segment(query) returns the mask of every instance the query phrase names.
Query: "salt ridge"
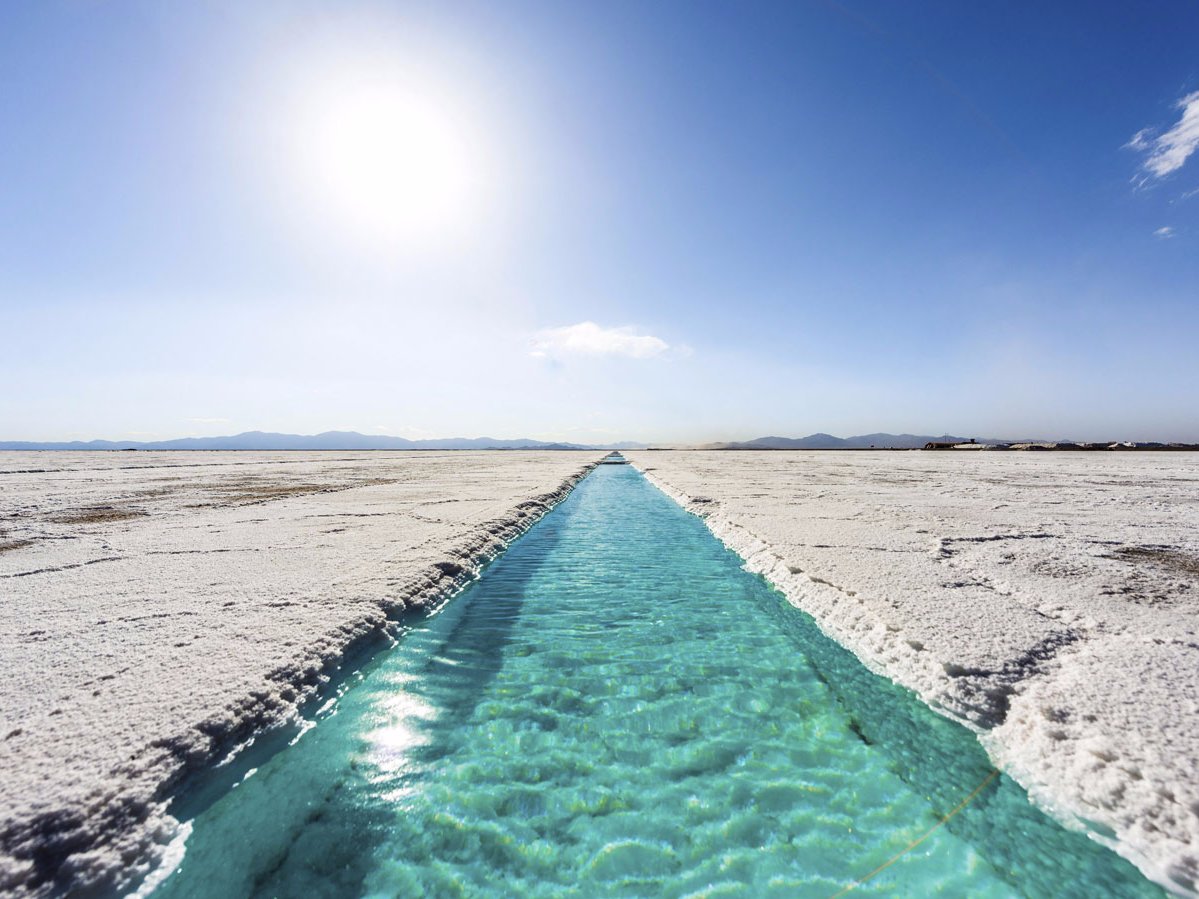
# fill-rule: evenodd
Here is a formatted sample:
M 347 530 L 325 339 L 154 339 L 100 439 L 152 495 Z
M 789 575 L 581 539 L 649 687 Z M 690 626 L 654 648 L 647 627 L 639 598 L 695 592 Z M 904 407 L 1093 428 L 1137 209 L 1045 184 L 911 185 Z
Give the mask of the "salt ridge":
M 174 787 L 190 772 L 207 767 L 256 733 L 293 718 L 297 707 L 327 683 L 347 657 L 395 632 L 405 611 L 424 609 L 455 592 L 569 492 L 599 458 L 569 453 L 327 454 L 197 453 L 129 456 L 56 453 L 52 472 L 40 454 L 16 454 L 0 460 L 0 645 L 6 676 L 0 683 L 0 891 L 8 895 L 106 895 L 126 889 L 152 869 L 179 829 L 167 810 Z
M 1028 790 L 1034 800 L 1068 826 L 1082 828 L 1138 865 L 1146 875 L 1179 895 L 1195 895 L 1199 871 L 1199 556 L 1199 459 L 1191 455 L 1166 459 L 1128 455 L 1100 459 L 1059 456 L 949 458 L 942 454 L 629 452 L 628 456 L 654 485 L 704 520 L 713 533 L 872 670 L 913 690 L 930 706 L 974 729 L 993 761 Z

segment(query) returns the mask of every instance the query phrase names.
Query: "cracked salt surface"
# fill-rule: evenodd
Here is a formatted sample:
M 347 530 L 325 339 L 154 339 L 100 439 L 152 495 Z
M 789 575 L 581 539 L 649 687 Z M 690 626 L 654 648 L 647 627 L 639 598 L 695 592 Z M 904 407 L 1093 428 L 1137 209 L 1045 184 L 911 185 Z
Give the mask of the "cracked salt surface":
M 0 456 L 0 660 L 0 892 L 34 895 L 111 890 L 140 877 L 171 840 L 175 824 L 163 811 L 172 786 L 186 773 L 216 761 L 237 742 L 293 713 L 353 651 L 383 640 L 400 613 L 432 603 L 466 581 L 566 493 L 598 457 L 567 452 L 415 453 L 54 453 L 6 453 Z
M 917 692 L 928 704 L 975 727 L 993 760 L 1028 789 L 1033 798 L 1068 823 L 1086 827 L 1141 867 L 1147 875 L 1180 893 L 1195 894 L 1199 877 L 1199 457 L 1194 454 L 985 454 L 777 452 L 626 452 L 656 485 L 705 518 L 711 530 L 870 667 Z

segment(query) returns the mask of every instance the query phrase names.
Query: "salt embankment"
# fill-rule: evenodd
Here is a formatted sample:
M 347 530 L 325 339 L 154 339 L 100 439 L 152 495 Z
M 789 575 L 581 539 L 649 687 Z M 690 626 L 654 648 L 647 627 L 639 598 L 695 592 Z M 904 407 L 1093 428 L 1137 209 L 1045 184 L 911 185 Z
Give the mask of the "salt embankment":
M 386 637 L 403 610 L 423 607 L 455 590 L 566 494 L 600 456 L 570 453 L 3 453 L 0 460 L 0 755 L 0 894 L 109 893 L 143 874 L 176 828 L 164 809 L 172 787 L 188 772 L 211 763 L 254 732 L 285 719 L 334 672 L 350 651 Z
M 967 454 L 810 452 L 633 452 L 625 454 L 659 487 L 705 519 L 711 530 L 869 667 L 912 689 L 930 705 L 975 727 L 993 760 L 1028 789 L 1034 800 L 1068 824 L 1084 826 L 1175 892 L 1194 894 L 1199 880 L 1199 454 Z

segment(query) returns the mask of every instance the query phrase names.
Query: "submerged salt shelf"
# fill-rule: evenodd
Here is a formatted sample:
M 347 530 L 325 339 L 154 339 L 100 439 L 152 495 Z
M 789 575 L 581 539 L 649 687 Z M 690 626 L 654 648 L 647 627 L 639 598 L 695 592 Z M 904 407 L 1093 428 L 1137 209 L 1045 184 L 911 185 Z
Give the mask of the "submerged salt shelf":
M 469 588 L 375 659 L 284 748 L 257 746 L 180 800 L 171 811 L 189 820 L 179 865 L 153 892 L 155 899 L 243 896 L 595 895 L 826 897 L 853 885 L 855 895 L 1160 896 L 1129 864 L 1081 834 L 1066 831 L 1032 806 L 1014 782 L 996 774 L 971 732 L 931 712 L 909 693 L 872 674 L 739 563 L 702 525 L 625 466 L 596 471 Z
M 979 729 L 993 759 L 1033 792 L 1039 804 L 1111 841 L 1155 879 L 1182 893 L 1195 893 L 1199 865 L 1199 456 L 1193 454 L 971 454 L 800 452 L 637 452 L 627 454 L 662 488 L 705 519 L 711 530 L 818 621 L 822 629 L 874 669 L 917 691 L 927 702 Z
M 381 645 L 395 617 L 457 588 L 564 494 L 602 454 L 516 452 L 324 453 L 189 452 L 89 453 L 57 452 L 0 454 L 0 697 L 0 892 L 39 895 L 67 888 L 117 886 L 137 876 L 173 831 L 163 808 L 173 781 L 210 762 L 259 729 L 283 718 L 356 648 Z

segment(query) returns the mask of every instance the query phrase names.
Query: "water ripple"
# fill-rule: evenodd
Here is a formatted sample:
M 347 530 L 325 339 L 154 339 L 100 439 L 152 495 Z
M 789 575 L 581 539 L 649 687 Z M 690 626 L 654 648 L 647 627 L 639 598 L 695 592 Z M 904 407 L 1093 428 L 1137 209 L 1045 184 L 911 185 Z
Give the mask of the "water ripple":
M 595 472 L 470 588 L 371 665 L 331 714 L 196 817 L 182 865 L 159 889 L 158 896 L 830 896 L 899 854 L 899 859 L 853 890 L 855 895 L 1086 896 L 1161 895 L 1129 865 L 1082 835 L 1066 831 L 1036 811 L 1013 783 L 1002 777 L 986 781 L 991 767 L 971 734 L 927 710 L 908 693 L 871 674 L 754 576 L 701 525 L 627 467 L 605 466 Z M 978 796 L 942 827 L 935 826 L 982 783 Z

